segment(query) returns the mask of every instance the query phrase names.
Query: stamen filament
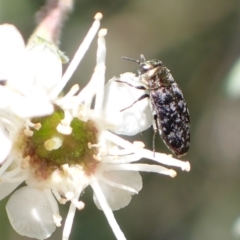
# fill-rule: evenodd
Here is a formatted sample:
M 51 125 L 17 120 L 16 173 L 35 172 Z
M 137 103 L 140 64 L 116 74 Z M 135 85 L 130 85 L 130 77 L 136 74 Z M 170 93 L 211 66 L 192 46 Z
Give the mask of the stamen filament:
M 111 186 L 111 187 L 115 187 L 120 189 L 128 191 L 135 194 L 139 193 L 135 190 L 135 189 L 122 184 L 117 183 L 107 179 L 107 178 L 100 176 L 98 176 L 98 179 Z
M 102 162 L 115 164 L 128 163 L 134 162 L 140 160 L 141 158 L 141 156 L 137 154 L 130 154 L 128 155 L 122 156 L 118 157 L 118 155 L 114 156 L 105 156 L 102 161 Z
M 99 36 L 98 40 L 99 48 L 97 54 L 97 64 L 95 68 L 91 78 L 87 86 L 79 93 L 77 97 L 77 101 L 80 105 L 83 101 L 86 108 L 90 109 L 93 98 L 96 93 L 99 95 L 96 100 L 95 103 L 94 114 L 95 112 L 96 116 L 101 113 L 102 105 L 103 104 L 105 76 L 105 65 L 106 49 L 104 36 L 106 35 L 106 29 L 101 29 L 99 32 Z
M 71 203 L 70 206 L 66 219 L 63 231 L 63 236 L 62 240 L 68 240 L 69 238 L 70 233 L 72 228 L 73 220 L 76 210 L 76 205 L 73 203 Z M 75 198 L 78 199 L 82 191 L 82 187 L 79 187 L 76 192 L 75 194 Z
M 106 168 L 107 171 L 117 170 L 130 171 L 138 171 L 149 172 L 153 172 L 161 174 L 168 175 L 171 177 L 175 177 L 176 176 L 176 172 L 174 170 L 170 169 L 168 169 L 164 167 L 158 165 L 148 164 L 125 164 L 117 165 L 111 164 L 113 165 L 107 165 Z
M 96 70 L 98 77 L 96 84 L 96 87 L 97 91 L 95 103 L 94 112 L 95 115 L 98 116 L 101 114 L 103 101 L 104 97 L 104 91 L 105 75 L 105 71 L 106 67 L 105 66 L 106 50 L 105 35 L 107 34 L 107 30 L 106 29 L 102 29 L 99 31 L 98 38 L 98 42 L 97 59 L 97 63 Z
M 62 240 L 68 240 L 69 238 L 70 233 L 72 228 L 73 219 L 75 215 L 76 210 L 76 206 L 72 203 L 71 202 L 69 209 L 65 223 L 63 232 L 63 236 Z
M 4 173 L 13 161 L 14 160 L 14 156 L 12 155 L 10 155 L 7 159 L 2 165 L 0 168 L 0 176 Z
M 53 194 L 58 201 L 59 201 L 59 203 L 62 198 L 59 193 L 55 188 L 56 187 L 52 187 L 52 189 L 51 189 Z
M 182 168 L 182 170 L 188 171 L 190 170 L 190 166 L 189 162 L 185 162 L 175 159 L 168 155 L 160 153 L 155 153 L 155 156 L 154 156 L 152 151 L 149 150 L 136 147 L 136 146 L 128 141 L 127 141 L 108 131 L 105 131 L 104 134 L 106 138 L 114 143 L 119 146 L 123 148 L 133 149 L 132 150 L 132 151 L 138 154 L 143 158 L 151 159 L 152 160 L 165 165 L 178 167 Z
M 61 216 L 59 214 L 58 206 L 56 201 L 53 196 L 50 189 L 44 189 L 43 191 L 49 202 L 53 212 L 53 219 L 56 221 L 54 221 L 57 227 L 61 226 Z
M 92 26 L 88 32 L 82 43 L 79 47 L 72 60 L 62 78 L 50 94 L 50 99 L 52 99 L 56 98 L 65 86 L 66 84 L 72 76 L 82 59 L 89 47 L 98 30 L 100 26 L 100 21 L 102 17 L 102 15 L 101 13 L 97 13 L 95 16 L 95 20 L 92 25 Z
M 1 111 L 0 116 L 0 117 L 4 117 L 0 120 L 4 122 L 4 125 L 8 122 L 10 125 L 14 127 L 15 130 L 17 126 L 19 129 L 23 124 L 21 120 L 14 115 L 12 114 L 10 114 L 6 111 Z
M 108 151 L 108 155 L 114 155 L 118 156 L 129 155 L 133 153 L 131 149 L 121 149 L 115 148 L 117 149 L 110 149 L 110 151 Z
M 91 185 L 101 207 L 108 221 L 108 222 L 112 229 L 117 239 L 118 240 L 126 240 L 126 239 L 116 220 L 110 207 L 99 185 L 99 184 L 96 179 L 93 179 Z
M 56 105 L 62 106 L 62 108 L 66 109 L 70 108 L 68 109 L 72 109 L 72 106 L 68 106 L 71 98 L 75 95 L 73 94 L 76 94 L 80 88 L 78 84 L 74 84 L 76 85 L 73 85 L 68 93 L 63 97 L 59 99 L 57 99 L 56 103 L 58 104 Z

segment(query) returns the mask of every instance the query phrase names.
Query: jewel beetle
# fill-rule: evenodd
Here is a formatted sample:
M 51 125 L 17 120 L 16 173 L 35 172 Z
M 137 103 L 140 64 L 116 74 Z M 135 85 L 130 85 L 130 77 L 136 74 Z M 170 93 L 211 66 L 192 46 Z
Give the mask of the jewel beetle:
M 122 57 L 124 59 L 136 62 L 139 64 L 137 72 L 141 85 L 139 86 L 134 86 L 127 82 L 119 80 L 114 80 L 117 82 L 124 83 L 132 87 L 142 90 L 147 90 L 149 93 L 144 94 L 129 106 L 121 110 L 122 111 L 129 108 L 139 101 L 145 98 L 150 98 L 150 105 L 153 116 L 153 127 L 154 131 L 153 142 L 153 150 L 155 153 L 155 136 L 158 131 L 166 146 L 178 157 L 184 156 L 188 152 L 190 143 L 190 120 L 189 111 L 182 92 L 178 85 L 174 80 L 168 68 L 158 59 L 146 60 L 142 54 L 141 56 L 141 61 L 126 57 Z

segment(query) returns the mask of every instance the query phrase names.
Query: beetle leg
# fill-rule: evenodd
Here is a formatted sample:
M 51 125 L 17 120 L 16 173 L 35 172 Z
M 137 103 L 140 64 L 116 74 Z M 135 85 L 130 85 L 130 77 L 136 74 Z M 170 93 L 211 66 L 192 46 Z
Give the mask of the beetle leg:
M 120 110 L 120 112 L 121 112 L 131 107 L 136 103 L 139 101 L 143 100 L 145 98 L 149 98 L 149 94 L 145 94 L 140 97 L 129 106 L 125 108 Z
M 130 86 L 140 90 L 146 90 L 148 89 L 144 86 L 143 85 L 135 86 L 127 82 L 119 80 L 114 80 L 115 82 L 124 83 Z
M 157 116 L 155 113 L 153 116 L 153 128 L 154 132 L 153 137 L 153 143 L 152 141 L 153 148 L 154 158 L 155 156 L 155 143 L 156 135 L 158 131 L 159 128 L 157 120 Z

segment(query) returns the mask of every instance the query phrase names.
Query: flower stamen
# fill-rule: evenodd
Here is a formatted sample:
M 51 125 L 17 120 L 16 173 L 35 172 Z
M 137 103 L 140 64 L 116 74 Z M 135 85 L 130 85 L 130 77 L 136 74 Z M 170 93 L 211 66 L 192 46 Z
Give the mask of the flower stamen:
M 63 134 L 66 135 L 70 135 L 72 132 L 72 127 L 70 125 L 72 121 L 73 117 L 71 113 L 68 111 L 64 111 L 64 119 L 61 120 L 61 123 L 58 124 L 57 129 L 58 132 Z
M 34 129 L 37 130 L 39 130 L 41 127 L 41 123 L 35 123 L 34 125 Z
M 118 240 L 126 240 L 124 234 L 117 223 L 112 211 L 101 189 L 97 180 L 95 179 L 92 180 L 91 187 L 92 187 L 100 205 L 108 221 L 108 222 L 112 229 L 117 239 Z
M 82 210 L 85 206 L 84 202 L 80 201 L 78 201 L 75 197 L 74 200 L 73 198 L 71 202 L 72 202 L 75 206 L 78 210 Z
M 25 128 L 24 131 L 23 131 L 25 136 L 28 137 L 32 137 L 33 135 L 33 131 L 29 130 L 31 129 Z
M 57 97 L 64 87 L 69 80 L 72 76 L 82 59 L 89 47 L 98 30 L 100 26 L 100 20 L 102 19 L 102 15 L 101 13 L 97 13 L 94 18 L 95 18 L 95 20 L 92 26 L 88 32 L 82 43 L 77 51 L 74 56 L 67 69 L 62 78 L 50 94 L 50 99 L 53 99 Z
M 149 172 L 153 172 L 161 174 L 168 175 L 171 177 L 175 177 L 176 176 L 176 172 L 174 170 L 170 169 L 168 169 L 164 167 L 158 165 L 148 164 L 119 164 L 117 165 L 113 164 L 111 165 L 107 165 L 106 167 L 106 171 L 120 170 L 125 171 L 138 171 Z
M 71 231 L 73 220 L 75 213 L 76 209 L 76 205 L 72 202 L 70 205 L 69 211 L 67 215 L 63 231 L 63 236 L 62 240 L 68 240 L 69 238 L 70 233 Z M 78 187 L 75 194 L 75 198 L 78 199 L 82 191 L 82 187 Z M 79 206 L 77 205 L 79 208 L 84 207 L 84 203 L 82 206 L 81 203 L 79 203 Z
M 22 159 L 21 164 L 22 165 L 20 165 L 22 169 L 27 169 L 29 166 L 30 156 L 26 156 L 26 157 Z
M 10 156 L 10 157 L 6 159 L 6 160 L 2 165 L 0 169 L 0 176 L 5 173 L 9 166 L 10 166 L 14 159 L 14 156 Z
M 99 179 L 100 180 L 104 182 L 112 187 L 118 188 L 124 190 L 128 191 L 135 194 L 139 194 L 137 193 L 139 192 L 134 189 L 125 185 L 114 182 L 104 177 L 100 176 L 98 177 Z
M 153 156 L 153 152 L 149 150 L 145 149 L 138 148 L 128 141 L 123 139 L 112 133 L 108 131 L 104 131 L 104 134 L 107 140 L 108 139 L 110 141 L 123 148 L 130 149 L 135 153 L 141 155 L 142 158 L 145 158 L 150 159 L 157 162 L 165 165 L 179 167 L 183 170 L 186 171 L 190 171 L 190 166 L 189 162 L 184 162 L 180 160 L 172 158 L 171 156 L 165 154 L 159 153 L 155 153 L 155 156 Z
M 53 220 L 57 227 L 60 227 L 61 226 L 61 222 L 62 218 L 59 213 L 58 206 L 56 201 L 51 193 L 50 189 L 44 189 L 44 193 L 46 196 L 49 202 L 53 212 Z
M 53 220 L 56 226 L 59 227 L 61 226 L 62 217 L 58 214 L 53 214 Z
M 74 193 L 69 191 L 65 193 L 65 196 L 68 201 L 72 200 L 74 196 Z

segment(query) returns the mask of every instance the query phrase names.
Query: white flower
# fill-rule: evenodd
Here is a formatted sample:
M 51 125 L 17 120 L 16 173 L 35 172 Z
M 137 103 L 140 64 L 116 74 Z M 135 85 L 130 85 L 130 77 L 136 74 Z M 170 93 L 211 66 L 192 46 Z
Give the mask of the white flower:
M 33 62 L 30 69 L 24 69 L 19 76 L 15 74 L 6 73 L 7 79 L 6 85 L 1 87 L 4 93 L 8 92 L 15 97 L 11 102 L 5 94 L 6 100 L 5 105 L 1 106 L 0 121 L 0 143 L 7 139 L 6 146 L 7 150 L 3 150 L 0 172 L 0 200 L 7 196 L 23 182 L 27 185 L 15 191 L 11 196 L 6 207 L 9 219 L 14 229 L 21 235 L 39 239 L 46 239 L 54 232 L 57 226 L 61 226 L 61 219 L 57 202 L 63 204 L 70 200 L 70 206 L 63 232 L 63 240 L 69 239 L 74 216 L 76 209 L 84 209 L 84 203 L 78 200 L 84 189 L 90 185 L 94 193 L 93 199 L 97 207 L 103 211 L 117 239 L 122 240 L 126 239 L 115 219 L 112 211 L 120 209 L 128 205 L 133 195 L 138 193 L 142 187 L 142 180 L 139 171 L 153 172 L 167 175 L 174 177 L 176 172 L 156 164 L 133 163 L 146 158 L 165 165 L 179 167 L 186 171 L 190 170 L 189 163 L 174 159 L 169 155 L 153 152 L 144 148 L 144 144 L 140 142 L 131 143 L 114 134 L 134 135 L 145 130 L 151 125 L 152 119 L 148 101 L 141 101 L 125 111 L 119 111 L 123 108 L 130 106 L 135 98 L 141 91 L 116 82 L 112 79 L 105 88 L 105 62 L 106 50 L 104 37 L 107 33 L 105 29 L 99 30 L 97 57 L 97 63 L 92 78 L 86 87 L 77 94 L 79 88 L 76 84 L 65 96 L 59 97 L 60 92 L 71 77 L 88 48 L 100 25 L 101 14 L 97 14 L 94 23 L 66 71 L 60 79 L 59 73 L 58 56 L 54 50 L 46 45 L 35 45 L 28 49 L 28 63 L 32 55 L 38 54 L 36 66 Z M 138 78 L 129 73 L 121 75 L 121 79 L 138 82 Z M 51 61 L 45 63 L 46 52 L 52 56 Z M 25 100 L 27 105 L 27 112 L 22 105 Z M 49 70 L 43 73 L 41 67 Z M 95 96 L 94 108 L 91 107 Z M 39 106 L 42 101 L 47 105 Z M 52 113 L 47 107 L 52 106 Z M 20 97 L 21 101 L 16 102 Z M 53 66 L 53 70 L 48 66 Z
M 44 52 L 42 48 L 45 46 L 39 44 L 31 45 L 31 49 L 27 47 L 25 48 L 23 40 L 19 32 L 14 26 L 8 24 L 0 25 L 0 50 L 1 54 L 0 59 L 0 79 L 3 81 L 7 80 L 4 86 L 0 86 L 0 109 L 4 109 L 10 113 L 13 113 L 19 116 L 24 117 L 40 116 L 52 113 L 53 111 L 53 107 L 47 96 L 47 84 L 51 83 L 53 85 L 61 78 L 62 64 L 60 60 L 56 55 L 51 53 L 51 49 L 46 47 Z

